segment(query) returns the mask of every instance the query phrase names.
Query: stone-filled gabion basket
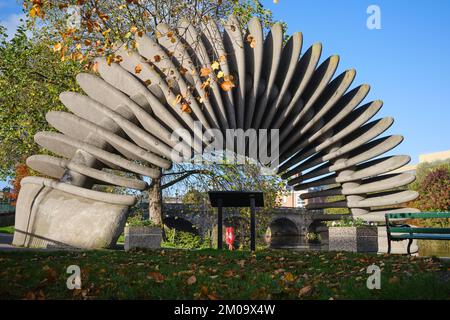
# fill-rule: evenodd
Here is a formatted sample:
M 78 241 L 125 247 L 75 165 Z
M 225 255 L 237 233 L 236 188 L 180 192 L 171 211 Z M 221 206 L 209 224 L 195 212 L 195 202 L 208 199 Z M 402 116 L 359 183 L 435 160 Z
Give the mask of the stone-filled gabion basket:
M 378 228 L 375 226 L 360 226 L 356 227 L 329 227 L 329 250 L 332 251 L 367 252 L 378 252 Z
M 132 249 L 157 249 L 161 247 L 162 235 L 162 231 L 160 227 L 138 226 L 126 226 L 124 236 L 125 234 L 125 241 L 124 248 L 126 252 Z

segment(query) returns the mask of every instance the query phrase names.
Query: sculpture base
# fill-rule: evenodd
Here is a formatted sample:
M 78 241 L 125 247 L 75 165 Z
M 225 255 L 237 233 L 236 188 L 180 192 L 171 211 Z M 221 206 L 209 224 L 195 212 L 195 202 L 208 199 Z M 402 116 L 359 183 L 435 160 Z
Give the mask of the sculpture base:
M 127 205 L 106 202 L 93 199 L 97 194 L 92 190 L 92 197 L 88 198 L 53 188 L 45 185 L 46 179 L 34 177 L 22 185 L 16 209 L 15 231 L 13 245 L 38 248 L 80 248 L 87 249 L 108 248 L 114 246 L 126 222 L 128 207 Z M 113 201 L 115 195 L 111 193 L 111 198 Z

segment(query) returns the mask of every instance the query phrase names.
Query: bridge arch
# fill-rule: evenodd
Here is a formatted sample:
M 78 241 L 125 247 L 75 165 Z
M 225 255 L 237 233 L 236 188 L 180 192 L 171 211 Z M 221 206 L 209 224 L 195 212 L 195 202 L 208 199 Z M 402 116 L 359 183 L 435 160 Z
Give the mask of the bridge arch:
M 172 216 L 165 216 L 163 220 L 165 225 L 169 228 L 174 229 L 178 231 L 180 231 L 192 233 L 196 235 L 200 235 L 198 230 L 192 222 L 186 219 L 180 217 Z

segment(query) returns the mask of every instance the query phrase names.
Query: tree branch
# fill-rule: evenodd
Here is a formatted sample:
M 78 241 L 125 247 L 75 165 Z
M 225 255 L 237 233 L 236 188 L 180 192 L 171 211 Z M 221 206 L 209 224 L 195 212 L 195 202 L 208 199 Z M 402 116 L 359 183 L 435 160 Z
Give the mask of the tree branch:
M 173 175 L 182 174 L 180 177 L 176 178 L 169 182 L 161 186 L 161 189 L 165 189 L 187 178 L 192 175 L 197 174 L 208 174 L 211 172 L 207 170 L 192 170 L 190 171 L 179 172 L 175 173 L 165 174 L 166 176 L 169 175 Z

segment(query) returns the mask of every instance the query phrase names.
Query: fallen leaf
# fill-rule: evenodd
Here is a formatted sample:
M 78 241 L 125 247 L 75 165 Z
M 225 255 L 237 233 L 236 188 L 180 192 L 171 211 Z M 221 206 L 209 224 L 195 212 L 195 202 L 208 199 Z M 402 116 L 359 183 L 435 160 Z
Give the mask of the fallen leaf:
M 388 281 L 389 284 L 393 284 L 398 282 L 399 280 L 400 279 L 396 276 L 392 276 L 394 277 L 391 277 Z
M 214 294 L 209 294 L 208 297 L 210 300 L 219 300 L 220 299 L 217 295 L 213 293 Z
M 306 286 L 300 289 L 299 292 L 298 296 L 299 298 L 310 294 L 311 293 L 313 288 L 311 288 L 313 287 L 309 285 L 307 286 Z
M 152 278 L 155 282 L 160 283 L 164 282 L 165 280 L 165 276 L 158 272 L 149 272 L 148 277 Z
M 229 270 L 225 271 L 223 275 L 226 277 L 230 277 L 234 276 L 235 272 L 232 270 Z
M 285 273 L 285 274 L 283 278 L 284 281 L 291 282 L 295 280 L 295 276 L 290 272 L 289 272 Z
M 192 276 L 188 278 L 186 282 L 188 285 L 192 285 L 192 284 L 196 283 L 197 280 L 195 275 L 192 275 Z
M 200 291 L 202 295 L 207 296 L 208 294 L 208 288 L 206 286 L 202 285 L 200 288 Z

